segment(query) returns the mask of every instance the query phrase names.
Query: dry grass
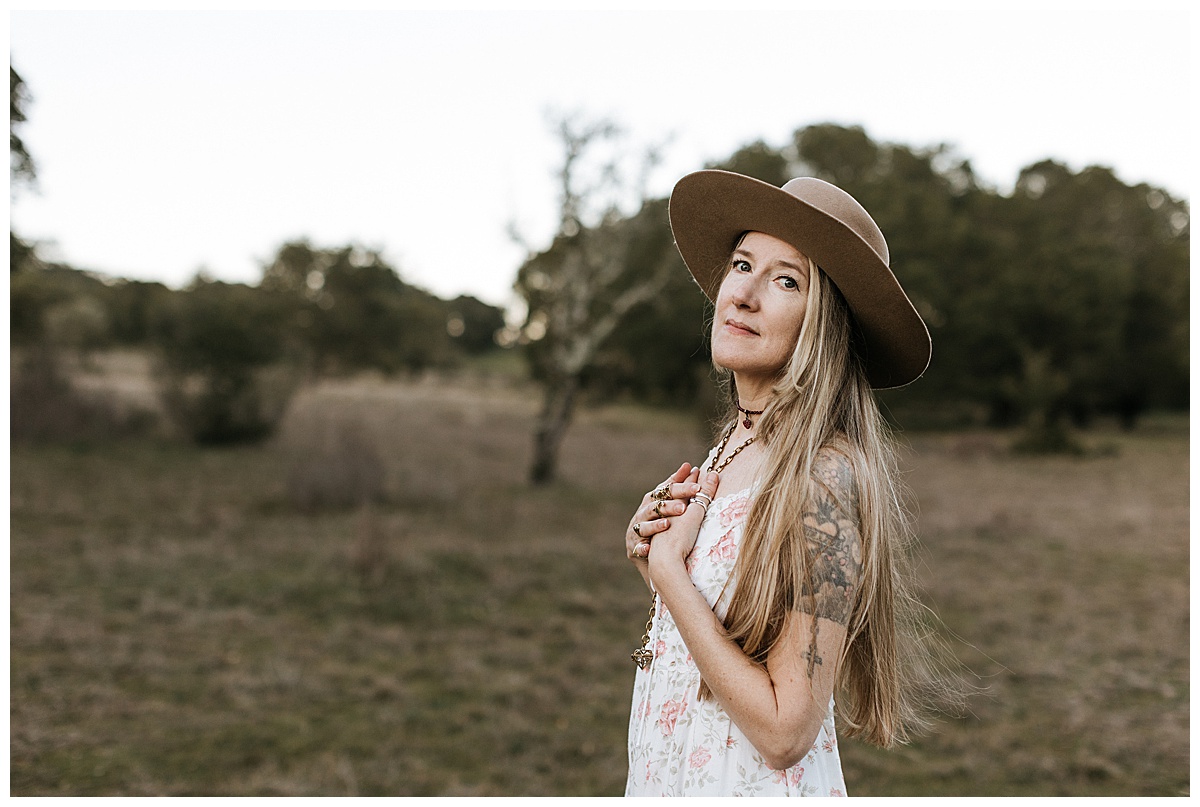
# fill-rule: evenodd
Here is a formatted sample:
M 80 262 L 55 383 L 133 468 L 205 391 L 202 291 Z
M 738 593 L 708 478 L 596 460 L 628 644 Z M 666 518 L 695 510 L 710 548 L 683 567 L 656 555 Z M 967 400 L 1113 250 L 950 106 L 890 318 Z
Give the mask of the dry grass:
M 296 401 L 282 438 L 264 448 L 213 450 L 147 442 L 85 447 L 14 447 L 11 492 L 11 786 L 13 794 L 599 795 L 620 793 L 624 779 L 624 736 L 633 674 L 627 655 L 640 632 L 646 592 L 621 551 L 621 533 L 634 502 L 683 458 L 698 458 L 705 448 L 701 427 L 685 418 L 618 407 L 583 415 L 565 443 L 562 482 L 542 491 L 524 485 L 535 395 L 502 382 L 388 384 L 369 380 L 308 390 Z M 1187 437 L 1177 430 L 1146 436 L 1113 436 L 1118 455 L 1081 460 L 1011 458 L 988 436 L 914 436 L 911 482 L 919 493 L 930 597 L 961 642 L 961 655 L 992 690 L 969 715 L 907 749 L 886 753 L 843 742 L 847 778 L 855 794 L 1176 794 L 1188 790 Z M 302 515 L 290 502 L 285 481 L 305 424 L 336 420 L 359 424 L 384 462 L 382 497 L 368 509 Z

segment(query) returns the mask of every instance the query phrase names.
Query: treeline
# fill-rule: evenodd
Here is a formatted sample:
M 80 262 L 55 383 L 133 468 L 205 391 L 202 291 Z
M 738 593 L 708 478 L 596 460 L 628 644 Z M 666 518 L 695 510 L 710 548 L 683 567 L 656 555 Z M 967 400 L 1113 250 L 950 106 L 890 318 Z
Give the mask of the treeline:
M 1087 425 L 1098 416 L 1116 416 L 1128 428 L 1150 409 L 1184 409 L 1189 401 L 1188 311 L 1190 214 L 1187 202 L 1149 184 L 1125 185 L 1109 168 L 1090 166 L 1076 173 L 1056 161 L 1041 161 L 1022 170 L 1011 194 L 1004 194 L 978 180 L 969 163 L 944 146 L 924 149 L 873 141 L 861 128 L 819 124 L 796 131 L 793 141 L 778 149 L 759 141 L 713 167 L 737 171 L 777 185 L 798 174 L 822 177 L 849 191 L 870 211 L 887 237 L 893 268 L 930 328 L 934 347 L 932 364 L 919 384 L 882 394 L 891 414 L 906 425 L 1024 425 L 1042 429 Z M 632 310 L 584 373 L 586 386 L 604 393 L 624 392 L 647 400 L 686 403 L 703 394 L 709 382 L 704 299 L 679 263 L 663 293 Z M 665 200 L 650 200 L 624 225 L 639 231 L 630 249 L 629 284 L 650 271 L 671 250 Z M 538 273 L 568 247 L 566 238 L 523 266 L 518 284 L 532 301 L 549 283 Z M 535 345 L 531 354 L 536 369 L 549 351 Z
M 893 268 L 927 322 L 935 345 L 932 364 L 919 384 L 882 394 L 887 410 L 904 425 L 1085 426 L 1098 416 L 1115 416 L 1128 428 L 1150 409 L 1184 409 L 1188 402 L 1188 312 L 1190 212 L 1187 202 L 1149 185 L 1126 185 L 1107 168 L 1092 166 L 1076 172 L 1052 160 L 1025 167 L 1008 195 L 987 186 L 953 150 L 874 142 L 861 128 L 820 125 L 801 128 L 785 146 L 752 143 L 717 165 L 779 185 L 796 175 L 818 175 L 848 190 L 873 214 L 888 239 Z M 282 245 L 256 285 L 223 283 L 201 275 L 180 291 L 152 282 L 102 278 L 67 266 L 42 263 L 30 246 L 11 235 L 11 344 L 84 353 L 116 346 L 147 348 L 156 356 L 163 401 L 195 439 L 208 442 L 254 438 L 268 434 L 287 392 L 302 380 L 372 369 L 391 374 L 445 367 L 498 347 L 495 337 L 504 325 L 503 311 L 468 296 L 445 301 L 407 282 L 375 252 L 352 245 L 322 249 L 302 240 Z M 608 245 L 621 254 L 594 258 L 621 267 L 620 279 L 577 305 L 604 307 L 649 274 L 666 276 L 650 296 L 628 309 L 579 373 L 578 394 L 598 400 L 624 396 L 659 404 L 708 408 L 712 395 L 706 303 L 672 247 L 665 199 L 645 199 L 636 214 L 567 229 L 517 270 L 515 285 L 530 309 L 519 343 L 535 379 L 549 385 L 556 374 L 553 311 L 556 278 L 587 238 L 589 254 Z
M 504 326 L 503 311 L 467 295 L 447 301 L 407 282 L 376 252 L 352 245 L 320 249 L 303 240 L 283 245 L 255 285 L 222 282 L 199 274 L 186 288 L 174 290 L 155 282 L 106 278 L 59 264 L 42 264 L 28 245 L 11 235 L 11 343 L 44 363 L 64 354 L 81 355 L 115 346 L 152 350 L 161 398 L 180 427 L 198 442 L 215 443 L 257 439 L 270 433 L 295 387 L 306 380 L 370 370 L 391 374 L 454 367 L 466 358 L 496 348 L 495 333 Z

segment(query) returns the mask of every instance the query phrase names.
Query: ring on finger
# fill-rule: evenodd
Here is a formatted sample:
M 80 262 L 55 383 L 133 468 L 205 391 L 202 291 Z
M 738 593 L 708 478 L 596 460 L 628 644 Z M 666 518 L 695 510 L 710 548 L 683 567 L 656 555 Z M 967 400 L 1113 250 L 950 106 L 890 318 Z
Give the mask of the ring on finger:
M 663 501 L 658 501 L 654 506 L 653 511 L 656 516 L 660 517 L 663 515 L 661 508 L 664 503 Z
M 639 537 L 643 537 L 641 531 L 641 522 L 635 522 L 632 528 L 634 533 Z
M 670 484 L 666 483 L 652 492 L 652 498 L 661 502 L 666 501 L 670 498 Z
M 706 509 L 713 502 L 713 498 L 701 492 L 694 495 L 692 501 L 695 503 L 701 503 Z
M 649 543 L 638 543 L 634 549 L 634 556 L 638 558 L 643 558 L 647 556 L 649 551 Z

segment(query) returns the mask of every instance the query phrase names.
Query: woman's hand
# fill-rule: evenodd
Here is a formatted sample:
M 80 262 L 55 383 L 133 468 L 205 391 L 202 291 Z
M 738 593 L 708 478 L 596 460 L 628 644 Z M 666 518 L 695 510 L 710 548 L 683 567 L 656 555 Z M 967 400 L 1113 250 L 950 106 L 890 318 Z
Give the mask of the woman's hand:
M 709 506 L 715 497 L 719 486 L 720 478 L 716 472 L 708 472 L 701 477 L 697 474 L 699 489 L 683 514 L 673 519 L 667 528 L 655 536 L 649 563 L 649 572 L 653 580 L 662 570 L 682 567 L 694 547 L 700 527 Z
M 651 539 L 669 527 L 671 517 L 682 515 L 687 508 L 687 503 L 700 489 L 697 479 L 700 468 L 692 468 L 689 463 L 685 463 L 657 489 L 646 494 L 630 522 L 625 535 L 626 554 L 646 577 Z M 667 498 L 655 498 L 656 494 Z M 667 494 L 658 493 L 665 489 Z

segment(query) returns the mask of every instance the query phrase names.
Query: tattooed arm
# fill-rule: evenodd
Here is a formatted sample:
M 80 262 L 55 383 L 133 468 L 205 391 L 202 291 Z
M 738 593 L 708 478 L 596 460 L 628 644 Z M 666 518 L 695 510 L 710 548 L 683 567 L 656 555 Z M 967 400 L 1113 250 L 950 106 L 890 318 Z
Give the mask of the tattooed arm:
M 852 613 L 861 580 L 863 563 L 858 521 L 858 491 L 849 460 L 842 454 L 826 450 L 817 454 L 812 477 L 811 507 L 804 513 L 804 533 L 811 564 L 811 577 L 794 606 L 797 610 L 846 627 Z
M 813 559 L 811 585 L 794 604 L 764 668 L 750 660 L 728 636 L 708 605 L 670 552 L 659 552 L 662 537 L 671 535 L 672 529 L 657 536 L 649 571 L 691 654 L 714 695 L 773 769 L 785 769 L 802 759 L 815 742 L 833 692 L 840 657 L 861 574 L 861 550 L 857 522 L 857 495 L 849 461 L 838 452 L 822 451 L 814 465 L 811 506 L 804 519 L 805 538 Z

